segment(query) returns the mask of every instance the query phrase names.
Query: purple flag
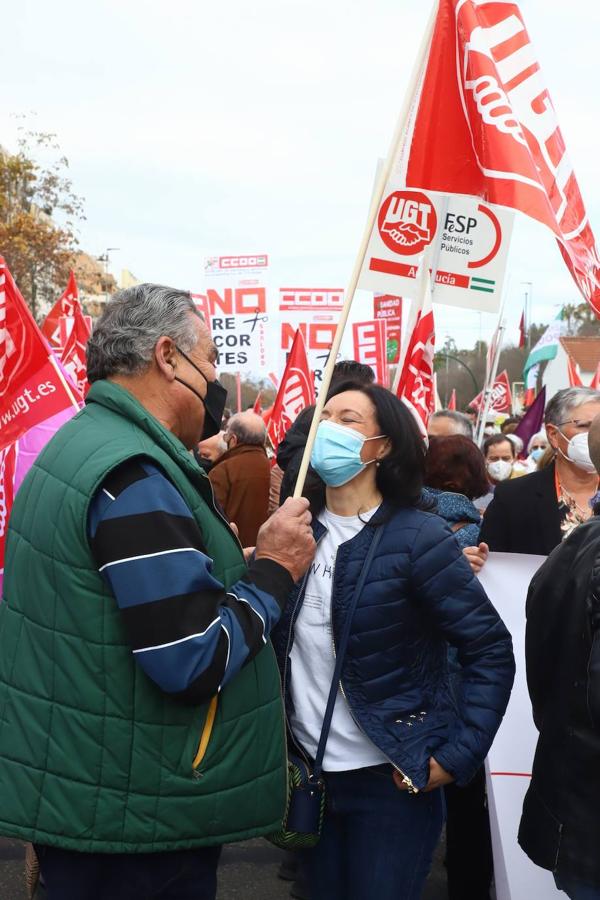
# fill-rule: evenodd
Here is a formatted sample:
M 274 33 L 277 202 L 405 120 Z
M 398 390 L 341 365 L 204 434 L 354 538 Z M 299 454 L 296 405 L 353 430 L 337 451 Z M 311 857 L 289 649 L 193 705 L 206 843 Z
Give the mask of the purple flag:
M 546 399 L 546 388 L 544 385 L 540 392 L 513 433 L 523 440 L 524 448 L 522 456 L 526 456 L 529 442 L 533 436 L 541 430 L 544 420 L 544 414 Z

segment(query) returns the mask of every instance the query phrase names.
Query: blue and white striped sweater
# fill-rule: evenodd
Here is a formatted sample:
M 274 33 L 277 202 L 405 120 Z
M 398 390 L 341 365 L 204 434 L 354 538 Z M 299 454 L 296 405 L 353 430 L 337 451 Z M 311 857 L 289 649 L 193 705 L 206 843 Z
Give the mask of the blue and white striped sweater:
M 88 521 L 89 541 L 99 568 L 123 613 L 126 630 L 137 662 L 161 689 L 192 703 L 204 702 L 222 688 L 264 646 L 294 583 L 285 569 L 271 560 L 254 560 L 245 576 L 228 590 L 212 575 L 212 562 L 203 545 L 202 536 L 188 506 L 174 486 L 156 466 L 139 458 L 127 461 L 109 474 L 91 503 Z

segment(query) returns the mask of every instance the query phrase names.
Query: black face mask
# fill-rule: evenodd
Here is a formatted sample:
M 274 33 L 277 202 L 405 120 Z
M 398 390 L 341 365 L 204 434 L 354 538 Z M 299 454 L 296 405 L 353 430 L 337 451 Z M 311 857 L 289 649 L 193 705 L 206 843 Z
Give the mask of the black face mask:
M 188 362 L 207 382 L 207 391 L 204 399 L 190 384 L 175 376 L 176 381 L 185 386 L 203 403 L 205 410 L 205 417 L 203 430 L 200 440 L 202 441 L 214 436 L 220 432 L 223 415 L 227 399 L 227 390 L 216 380 L 210 383 L 201 370 L 180 348 L 176 347 L 178 351 Z

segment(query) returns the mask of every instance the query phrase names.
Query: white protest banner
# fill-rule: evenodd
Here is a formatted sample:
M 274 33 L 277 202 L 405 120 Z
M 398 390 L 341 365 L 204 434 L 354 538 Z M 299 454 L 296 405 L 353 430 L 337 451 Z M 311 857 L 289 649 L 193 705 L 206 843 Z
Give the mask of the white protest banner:
M 388 377 L 386 321 L 381 319 L 375 319 L 365 322 L 353 323 L 352 327 L 353 341 L 353 357 L 357 362 L 371 366 L 375 373 L 375 379 L 377 383 L 386 387 L 388 386 Z
M 435 285 L 433 291 L 433 301 L 449 305 L 489 312 L 499 311 L 514 214 L 510 211 L 463 195 L 444 195 L 429 191 L 408 190 L 401 184 L 392 180 L 386 187 L 375 227 L 372 232 L 358 286 L 369 290 L 413 296 L 419 291 L 416 278 L 425 250 L 430 247 L 435 261 Z
M 267 371 L 277 366 L 278 358 L 273 336 L 276 317 L 275 305 L 270 296 L 267 273 L 269 257 L 265 254 L 211 256 L 205 260 L 205 292 L 191 295 L 198 308 L 204 315 L 219 353 L 219 371 L 232 373 L 251 372 L 256 375 L 265 375 Z
M 280 349 L 281 353 L 279 369 L 282 369 L 287 355 L 290 351 L 297 330 L 301 330 L 305 343 L 309 366 L 315 377 L 315 384 L 318 389 L 325 368 L 344 302 L 344 289 L 328 288 L 292 288 L 279 288 Z
M 480 582 L 512 635 L 516 664 L 516 677 L 507 711 L 488 756 L 486 767 L 488 798 L 493 849 L 496 900 L 521 900 L 528 897 L 549 900 L 565 896 L 555 888 L 552 873 L 536 866 L 518 845 L 517 838 L 524 797 L 530 782 L 533 760 L 538 734 L 533 721 L 526 680 L 525 657 L 525 602 L 530 581 L 546 557 L 520 554 L 491 553 L 479 576 Z

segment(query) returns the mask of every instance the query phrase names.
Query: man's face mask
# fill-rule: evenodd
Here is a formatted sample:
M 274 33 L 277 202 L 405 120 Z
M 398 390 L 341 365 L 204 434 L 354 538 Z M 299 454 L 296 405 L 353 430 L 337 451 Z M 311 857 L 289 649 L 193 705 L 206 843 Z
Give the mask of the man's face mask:
M 205 409 L 203 432 L 199 440 L 203 441 L 219 433 L 221 429 L 221 424 L 227 397 L 227 391 L 218 380 L 210 382 L 198 366 L 191 360 L 189 356 L 176 345 L 176 349 L 199 374 L 203 377 L 207 384 L 207 392 L 204 398 L 189 384 L 176 376 L 175 380 L 186 387 L 199 398 Z

